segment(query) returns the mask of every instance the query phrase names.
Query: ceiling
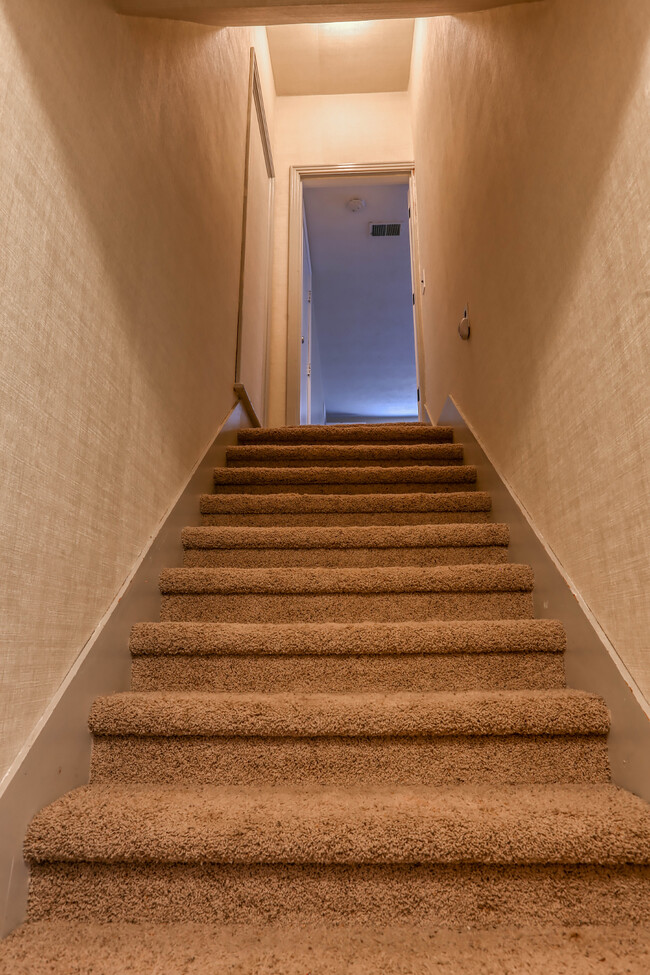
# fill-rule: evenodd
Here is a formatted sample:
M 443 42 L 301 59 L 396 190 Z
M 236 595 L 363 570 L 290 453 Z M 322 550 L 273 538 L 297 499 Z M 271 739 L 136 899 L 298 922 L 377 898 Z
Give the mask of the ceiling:
M 414 27 L 414 19 L 385 21 L 366 21 L 346 23 L 286 25 L 266 27 L 277 95 L 318 95 L 376 92 L 403 91 L 408 88 Z
M 111 0 L 118 12 L 134 15 L 170 18 L 218 26 L 231 26 L 329 22 L 407 17 L 427 17 L 441 15 L 452 15 L 537 0 Z
M 304 181 L 304 195 L 312 265 L 313 314 L 318 338 L 327 417 L 359 416 L 377 418 L 417 417 L 417 401 L 408 215 L 408 184 L 383 185 L 353 182 L 346 179 L 315 187 Z M 400 237 L 374 238 L 369 235 L 369 222 L 403 222 Z M 355 214 L 345 205 L 353 196 L 366 200 L 366 207 Z

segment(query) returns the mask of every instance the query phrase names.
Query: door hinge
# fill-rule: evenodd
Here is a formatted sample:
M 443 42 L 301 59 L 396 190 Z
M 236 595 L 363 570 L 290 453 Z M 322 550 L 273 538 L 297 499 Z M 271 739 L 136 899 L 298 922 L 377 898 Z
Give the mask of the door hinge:
M 310 377 L 311 375 L 311 366 L 310 362 L 307 366 L 307 377 Z
M 308 292 L 308 303 L 311 303 L 312 301 L 312 292 L 310 289 Z
M 416 294 L 412 293 L 412 301 L 414 307 L 415 305 L 415 295 Z

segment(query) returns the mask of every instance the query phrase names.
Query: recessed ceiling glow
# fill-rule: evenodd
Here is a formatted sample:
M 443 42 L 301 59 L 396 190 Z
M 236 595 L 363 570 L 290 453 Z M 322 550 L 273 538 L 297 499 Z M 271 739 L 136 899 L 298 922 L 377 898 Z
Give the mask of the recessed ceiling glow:
M 277 25 L 266 27 L 277 95 L 315 95 L 405 91 L 408 89 L 414 24 L 413 18 L 381 21 L 355 21 L 327 24 Z
M 343 22 L 327 23 L 319 25 L 319 29 L 325 31 L 335 33 L 358 33 L 368 28 L 369 24 L 374 23 L 371 21 L 360 21 L 356 22 Z

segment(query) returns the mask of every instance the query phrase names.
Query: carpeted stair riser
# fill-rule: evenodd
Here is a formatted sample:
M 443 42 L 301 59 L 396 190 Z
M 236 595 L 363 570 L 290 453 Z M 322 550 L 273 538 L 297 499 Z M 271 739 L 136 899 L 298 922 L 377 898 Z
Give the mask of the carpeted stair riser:
M 576 736 L 527 735 L 429 738 L 234 738 L 100 736 L 94 738 L 91 769 L 91 782 L 239 785 L 262 784 L 280 786 L 286 783 L 341 786 L 394 784 L 401 785 L 523 784 L 608 782 L 609 772 L 606 737 L 594 735 Z
M 200 508 L 203 525 L 239 527 L 372 526 L 428 525 L 466 523 L 486 523 L 490 519 L 491 497 L 485 492 L 472 491 L 431 494 L 415 493 L 411 494 L 317 495 L 303 494 L 235 495 L 223 494 L 201 495 Z
M 522 654 L 535 653 L 562 654 L 566 648 L 566 636 L 563 625 L 559 621 L 550 619 L 530 619 L 521 621 L 466 621 L 411 623 L 405 622 L 384 624 L 368 623 L 337 624 L 329 622 L 316 624 L 297 623 L 288 625 L 257 624 L 161 623 L 152 622 L 136 624 L 131 630 L 130 649 L 132 655 L 195 655 L 220 653 L 250 655 L 309 654 L 315 656 L 337 654 L 346 656 L 353 653 L 377 656 L 388 654 L 480 654 L 503 653 Z
M 468 548 L 412 548 L 401 547 L 394 549 L 230 549 L 189 549 L 184 552 L 183 567 L 242 568 L 267 567 L 272 568 L 293 567 L 328 568 L 345 567 L 369 568 L 385 566 L 419 566 L 426 567 L 448 565 L 481 564 L 494 564 L 507 562 L 507 550 L 498 547 Z
M 258 529 L 242 527 L 236 529 L 222 528 L 190 527 L 183 529 L 181 536 L 183 546 L 187 549 L 232 549 L 236 548 L 260 550 L 265 549 L 354 549 L 361 548 L 385 550 L 403 547 L 416 548 L 456 547 L 460 548 L 497 546 L 506 548 L 509 543 L 509 530 L 506 525 L 493 523 L 480 525 L 422 526 L 406 526 L 371 528 L 334 528 L 304 529 L 299 527 Z
M 10 972 L 19 975 L 43 968 L 43 958 L 55 958 L 57 975 L 96 971 L 97 957 L 102 957 L 101 975 L 123 975 L 129 973 L 217 973 L 224 975 L 377 975 L 384 972 L 393 975 L 435 975 L 502 975 L 506 974 L 547 975 L 560 972 L 575 975 L 646 975 L 650 968 L 650 935 L 629 925 L 599 926 L 508 927 L 484 930 L 471 927 L 439 929 L 433 926 L 408 924 L 386 927 L 349 924 L 328 927 L 320 925 L 203 925 L 191 922 L 162 925 L 97 924 L 78 922 L 37 922 L 15 934 L 8 946 Z
M 429 569 L 245 569 L 238 570 L 196 569 L 165 570 L 161 577 L 161 619 L 166 622 L 195 620 L 233 622 L 311 622 L 326 621 L 343 622 L 442 619 L 515 619 L 533 616 L 532 591 L 532 574 L 529 567 L 507 564 L 491 566 L 446 566 Z
M 220 625 L 196 623 L 140 624 L 131 630 L 132 686 L 134 690 L 191 690 L 244 692 L 265 691 L 327 692 L 544 689 L 564 687 L 563 651 L 566 643 L 562 626 L 550 619 L 509 622 L 390 624 L 334 624 L 279 626 Z
M 446 466 L 358 467 L 268 468 L 264 467 L 218 468 L 214 469 L 214 492 L 220 494 L 276 494 L 280 493 L 301 494 L 365 494 L 442 493 L 472 491 L 476 482 L 476 468 L 465 465 Z
M 132 662 L 131 683 L 133 690 L 248 692 L 356 692 L 442 691 L 539 689 L 564 687 L 565 680 L 562 654 L 543 653 L 508 654 L 493 653 L 433 655 L 398 654 L 373 657 L 367 655 L 329 656 L 281 656 L 205 655 L 193 656 L 163 655 L 135 657 Z
M 650 874 L 647 867 L 634 865 L 610 867 L 583 865 L 488 866 L 471 864 L 426 866 L 420 865 L 346 866 L 276 865 L 57 863 L 33 865 L 28 916 L 31 921 L 50 919 L 171 923 L 182 922 L 257 924 L 347 924 L 353 917 L 358 924 L 430 923 L 439 926 L 483 926 L 519 924 L 650 924 Z
M 366 567 L 412 565 L 487 564 L 507 561 L 508 526 L 487 525 L 409 526 L 398 528 L 274 529 L 245 529 L 186 528 L 182 534 L 185 567 L 287 567 L 296 566 L 319 567 Z
M 201 517 L 202 526 L 235 527 L 241 526 L 266 528 L 271 527 L 350 527 L 408 525 L 441 525 L 465 523 L 483 524 L 489 521 L 490 515 L 488 511 L 465 512 L 461 511 L 404 512 L 348 512 L 337 514 L 326 512 L 280 512 L 275 514 L 262 512 L 253 512 L 240 514 L 229 512 L 225 510 L 205 513 Z M 252 494 L 252 498 L 263 497 Z M 224 494 L 223 498 L 233 497 Z
M 481 593 L 432 593 L 383 594 L 306 594 L 302 595 L 268 594 L 193 594 L 163 595 L 161 603 L 161 621 L 188 621 L 257 622 L 263 619 L 273 623 L 332 620 L 337 622 L 415 620 L 437 619 L 442 620 L 523 619 L 533 617 L 532 594 L 519 592 Z
M 450 784 L 469 782 L 575 782 L 608 781 L 606 738 L 610 720 L 600 699 L 565 690 L 540 692 L 401 695 L 297 695 L 121 694 L 96 700 L 91 712 L 90 727 L 94 734 L 93 781 L 114 778 L 125 781 L 249 784 L 291 782 L 352 785 L 363 783 Z
M 282 445 L 239 446 L 228 448 L 226 452 L 226 466 L 231 467 L 370 467 L 436 465 L 440 466 L 462 464 L 463 458 L 463 446 L 459 444 L 433 444 L 429 445 Z
M 366 478 L 358 481 L 345 481 L 333 479 L 325 481 L 307 481 L 303 482 L 262 480 L 253 482 L 240 480 L 224 481 L 214 484 L 214 492 L 220 494 L 251 495 L 303 494 L 319 496 L 338 495 L 348 495 L 415 494 L 426 493 L 435 494 L 471 492 L 475 490 L 473 482 L 453 479 L 448 474 L 449 469 L 445 469 L 445 480 L 438 480 L 432 477 L 416 481 L 400 481 L 394 480 L 378 482 L 373 482 Z
M 352 444 L 356 445 L 379 443 L 397 444 L 416 443 L 453 443 L 453 427 L 431 426 L 419 423 L 412 424 L 372 424 L 317 425 L 243 429 L 238 432 L 238 443 L 243 445 L 254 444 Z

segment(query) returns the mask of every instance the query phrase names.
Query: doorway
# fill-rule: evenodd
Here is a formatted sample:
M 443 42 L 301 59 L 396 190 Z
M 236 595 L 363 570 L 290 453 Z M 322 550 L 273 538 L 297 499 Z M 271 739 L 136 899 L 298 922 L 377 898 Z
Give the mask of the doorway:
M 287 423 L 393 422 L 420 420 L 423 395 L 420 326 L 420 275 L 418 266 L 414 172 L 412 164 L 390 164 L 383 166 L 295 167 L 292 171 L 290 226 L 287 403 Z

